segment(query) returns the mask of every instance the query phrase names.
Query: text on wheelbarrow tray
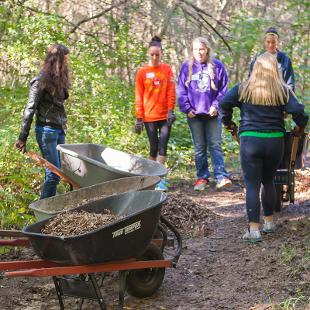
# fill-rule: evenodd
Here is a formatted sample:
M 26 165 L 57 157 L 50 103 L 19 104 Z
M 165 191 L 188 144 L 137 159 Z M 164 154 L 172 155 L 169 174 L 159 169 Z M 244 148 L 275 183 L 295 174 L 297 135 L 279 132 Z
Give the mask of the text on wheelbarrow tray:
M 111 233 L 113 238 L 120 236 L 124 234 L 125 235 L 137 230 L 141 228 L 141 222 L 140 220 L 138 221 L 133 223 L 129 225 L 119 229 Z

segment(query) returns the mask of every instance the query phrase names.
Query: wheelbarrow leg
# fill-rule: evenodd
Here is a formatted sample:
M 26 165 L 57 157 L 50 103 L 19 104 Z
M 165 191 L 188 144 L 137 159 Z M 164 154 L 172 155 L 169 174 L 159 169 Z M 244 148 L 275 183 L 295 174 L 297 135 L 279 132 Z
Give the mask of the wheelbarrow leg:
M 107 308 L 101 293 L 100 288 L 98 285 L 97 281 L 94 274 L 88 274 L 91 281 L 93 285 L 95 292 L 97 296 L 98 304 L 99 302 L 100 308 L 102 310 L 107 310 Z
M 60 310 L 64 310 L 64 305 L 62 297 L 63 294 L 62 293 L 61 287 L 58 281 L 56 276 L 53 276 L 54 285 L 55 285 L 56 292 L 58 299 L 60 307 Z
M 282 207 L 283 203 L 283 185 L 279 184 L 277 184 L 275 185 L 276 189 L 276 197 L 275 212 L 281 212 Z
M 118 308 L 119 310 L 123 310 L 124 304 L 124 299 L 126 288 L 126 280 L 128 272 L 128 271 L 124 270 L 126 271 L 120 271 L 119 274 L 119 303 Z

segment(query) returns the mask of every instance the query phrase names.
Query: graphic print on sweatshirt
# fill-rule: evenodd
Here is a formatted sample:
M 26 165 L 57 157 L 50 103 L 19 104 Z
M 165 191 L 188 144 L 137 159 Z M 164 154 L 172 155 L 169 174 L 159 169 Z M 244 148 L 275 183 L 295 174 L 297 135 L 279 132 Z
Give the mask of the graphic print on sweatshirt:
M 203 70 L 196 73 L 192 75 L 192 81 L 197 81 L 196 85 L 197 85 L 196 91 L 201 92 L 206 92 L 209 88 L 210 90 L 210 80 L 209 75 L 207 69 L 203 69 Z
M 163 85 L 163 82 L 165 77 L 163 73 L 159 72 L 147 72 L 145 78 L 146 76 L 145 85 L 146 89 L 154 89 L 152 90 L 158 93 Z

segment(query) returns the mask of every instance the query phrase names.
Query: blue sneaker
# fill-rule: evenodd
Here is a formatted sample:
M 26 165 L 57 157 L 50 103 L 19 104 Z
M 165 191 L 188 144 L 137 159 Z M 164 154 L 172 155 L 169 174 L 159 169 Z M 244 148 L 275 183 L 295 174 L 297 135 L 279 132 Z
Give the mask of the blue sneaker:
M 155 188 L 155 190 L 163 191 L 167 191 L 168 190 L 167 183 L 166 181 L 162 179 L 159 183 L 158 182 Z

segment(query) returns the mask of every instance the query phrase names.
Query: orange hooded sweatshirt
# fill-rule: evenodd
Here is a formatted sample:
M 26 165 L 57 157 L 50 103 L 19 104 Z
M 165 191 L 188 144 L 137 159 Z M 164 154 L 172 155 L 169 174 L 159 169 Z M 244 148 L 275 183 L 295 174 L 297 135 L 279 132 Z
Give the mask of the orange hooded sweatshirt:
M 147 65 L 139 69 L 136 76 L 135 93 L 135 110 L 136 118 L 142 118 L 144 122 L 152 122 L 167 119 L 168 110 L 173 110 L 175 103 L 175 86 L 171 67 L 167 64 L 163 63 L 156 67 Z

